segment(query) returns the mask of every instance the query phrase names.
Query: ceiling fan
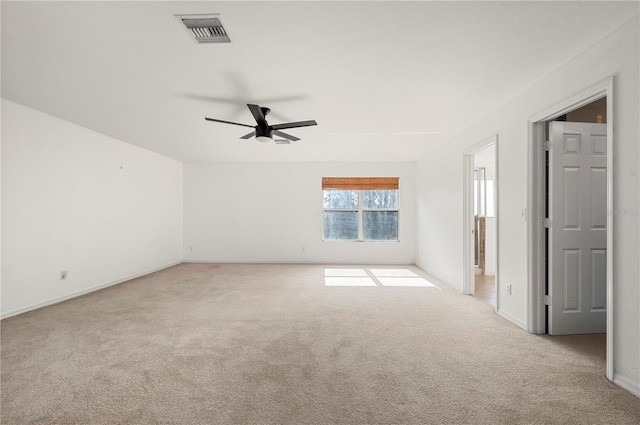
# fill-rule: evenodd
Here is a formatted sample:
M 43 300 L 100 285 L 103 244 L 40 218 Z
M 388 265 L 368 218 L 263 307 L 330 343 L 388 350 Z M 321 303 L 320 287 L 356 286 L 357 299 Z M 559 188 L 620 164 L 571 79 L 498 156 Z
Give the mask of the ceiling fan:
M 314 126 L 318 123 L 314 120 L 284 123 L 273 125 L 269 125 L 265 117 L 269 114 L 270 109 L 266 107 L 261 107 L 254 104 L 247 104 L 248 107 L 256 121 L 256 126 L 228 121 L 205 117 L 205 120 L 210 121 L 236 125 L 253 128 L 253 131 L 239 138 L 248 139 L 255 136 L 256 140 L 265 143 L 273 140 L 273 136 L 275 135 L 286 139 L 286 144 L 289 141 L 297 141 L 301 139 L 280 131 L 281 129 L 285 129 L 308 126 Z

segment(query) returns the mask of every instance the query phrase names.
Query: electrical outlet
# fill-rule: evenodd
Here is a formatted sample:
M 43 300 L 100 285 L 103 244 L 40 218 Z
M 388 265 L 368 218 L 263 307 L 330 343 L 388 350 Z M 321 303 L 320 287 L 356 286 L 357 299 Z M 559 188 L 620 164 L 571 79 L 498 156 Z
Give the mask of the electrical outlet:
M 65 280 L 67 277 L 67 272 L 68 271 L 64 270 L 60 272 L 60 280 Z
M 509 295 L 513 294 L 512 293 L 512 287 L 510 283 L 507 283 L 506 286 L 506 293 Z

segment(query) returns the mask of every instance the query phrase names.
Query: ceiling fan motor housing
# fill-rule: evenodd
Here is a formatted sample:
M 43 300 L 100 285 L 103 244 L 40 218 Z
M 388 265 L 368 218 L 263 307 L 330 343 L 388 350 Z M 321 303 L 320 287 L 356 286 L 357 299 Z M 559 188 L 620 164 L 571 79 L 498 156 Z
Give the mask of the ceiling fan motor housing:
M 255 136 L 258 141 L 265 142 L 269 142 L 265 138 L 273 140 L 273 128 L 269 126 L 270 127 L 264 127 L 256 126 L 255 129 Z

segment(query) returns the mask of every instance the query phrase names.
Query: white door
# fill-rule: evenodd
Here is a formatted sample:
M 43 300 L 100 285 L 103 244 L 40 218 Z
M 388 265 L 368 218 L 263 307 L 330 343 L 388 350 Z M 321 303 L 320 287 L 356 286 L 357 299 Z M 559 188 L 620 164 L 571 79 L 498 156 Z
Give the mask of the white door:
M 549 291 L 550 296 L 548 330 L 551 335 L 598 333 L 606 333 L 606 280 L 607 248 L 606 207 L 607 203 L 606 158 L 606 124 L 551 122 L 549 129 L 550 142 L 549 165 L 549 216 L 550 220 L 548 261 Z

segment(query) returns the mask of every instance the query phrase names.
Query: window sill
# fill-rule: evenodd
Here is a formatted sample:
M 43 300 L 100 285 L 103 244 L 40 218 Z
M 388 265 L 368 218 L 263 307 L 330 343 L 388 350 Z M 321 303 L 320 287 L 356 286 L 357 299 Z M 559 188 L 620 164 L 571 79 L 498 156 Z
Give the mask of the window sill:
M 386 244 L 393 243 L 400 243 L 400 241 L 398 240 L 342 240 L 326 239 L 322 239 L 323 243 L 327 242 L 328 243 L 382 243 Z

